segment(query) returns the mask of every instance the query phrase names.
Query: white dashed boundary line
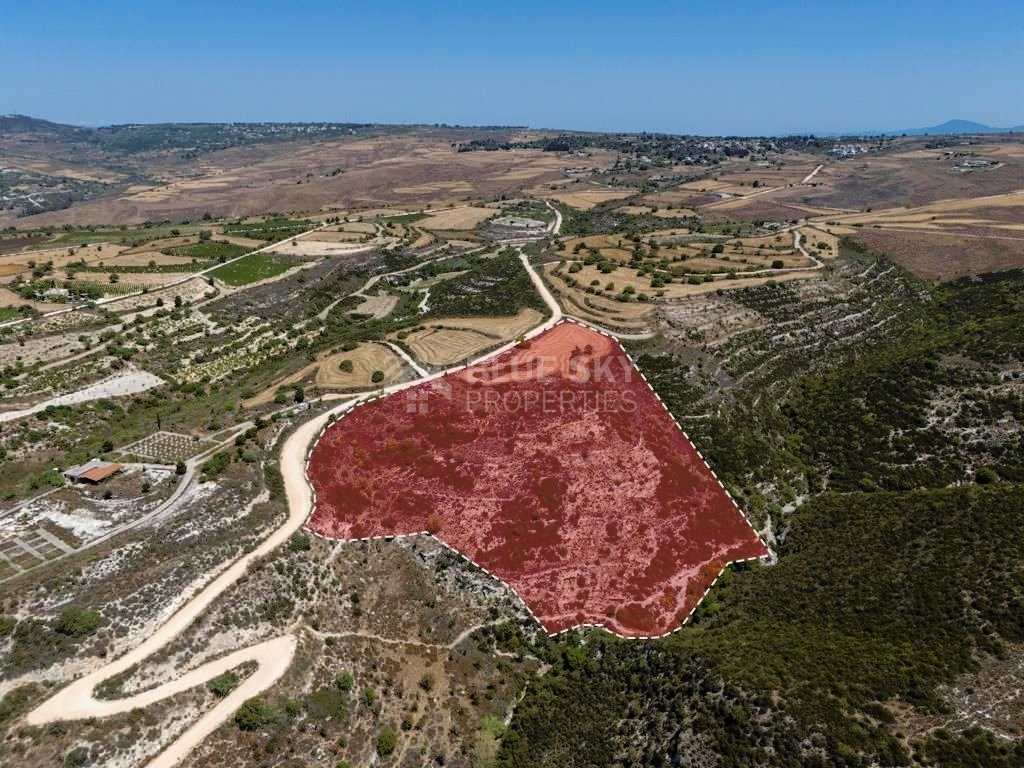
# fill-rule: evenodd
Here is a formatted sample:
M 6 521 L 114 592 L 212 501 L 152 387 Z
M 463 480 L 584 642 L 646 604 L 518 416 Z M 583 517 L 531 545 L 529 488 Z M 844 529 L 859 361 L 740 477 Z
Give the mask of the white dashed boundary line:
M 642 636 L 624 635 L 599 622 L 580 623 L 559 631 L 550 632 L 514 587 L 464 553 L 429 531 L 422 531 L 404 534 L 391 534 L 343 539 L 327 536 L 309 528 L 308 522 L 303 526 L 309 533 L 326 542 L 340 544 L 367 543 L 373 541 L 389 541 L 408 538 L 425 537 L 431 538 L 477 569 L 494 579 L 511 592 L 522 604 L 530 616 L 551 638 L 578 630 L 601 629 L 622 640 L 655 640 L 667 637 L 679 631 L 688 624 L 695 612 L 728 567 L 741 563 L 770 558 L 773 551 L 758 533 L 745 513 L 656 391 L 617 337 L 611 333 L 575 318 L 564 318 L 553 325 L 552 329 L 564 323 L 573 323 L 611 339 L 616 344 L 662 406 L 691 448 L 701 460 L 706 468 L 747 524 L 754 536 L 768 551 L 768 555 L 736 559 L 726 562 L 678 627 L 658 635 Z M 354 403 L 334 419 L 326 423 L 307 447 L 304 476 L 311 493 L 312 500 L 310 517 L 316 509 L 316 492 L 309 474 L 312 454 L 324 433 L 356 408 L 399 393 L 394 392 L 386 394 L 376 394 Z M 504 346 L 490 355 L 476 361 L 471 365 L 477 365 L 510 349 Z

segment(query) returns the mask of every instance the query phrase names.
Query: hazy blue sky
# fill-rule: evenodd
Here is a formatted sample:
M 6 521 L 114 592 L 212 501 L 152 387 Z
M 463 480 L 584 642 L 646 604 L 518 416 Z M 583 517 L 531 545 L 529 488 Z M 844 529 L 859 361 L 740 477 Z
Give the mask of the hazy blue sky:
M 1002 126 L 1024 124 L 1024 4 L 1021 0 L 830 2 L 823 0 L 632 2 L 454 2 L 450 3 L 277 1 L 273 2 L 4 2 L 0 3 L 0 113 L 15 112 L 75 123 L 182 121 L 318 120 L 529 125 L 539 127 L 721 134 L 894 129 L 935 124 L 955 116 Z

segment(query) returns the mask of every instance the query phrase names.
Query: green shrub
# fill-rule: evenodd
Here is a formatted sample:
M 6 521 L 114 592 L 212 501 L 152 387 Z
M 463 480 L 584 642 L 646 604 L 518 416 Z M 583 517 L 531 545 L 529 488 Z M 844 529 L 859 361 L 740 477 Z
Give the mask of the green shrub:
M 102 616 L 98 611 L 91 609 L 84 609 L 78 606 L 70 605 L 63 610 L 54 625 L 54 629 L 59 633 L 71 637 L 82 637 L 95 631 L 102 622 Z
M 231 463 L 232 459 L 231 453 L 227 451 L 222 451 L 215 454 L 203 463 L 201 468 L 204 479 L 212 479 L 222 474 Z
M 397 732 L 392 728 L 387 726 L 378 736 L 376 746 L 377 753 L 382 757 L 387 756 L 393 753 L 397 746 Z
M 228 671 L 212 679 L 208 684 L 208 689 L 221 699 L 226 696 L 237 686 L 239 679 L 233 672 Z
M 254 697 L 245 701 L 237 711 L 234 718 L 236 724 L 242 730 L 252 731 L 280 722 L 281 712 L 271 703 L 260 697 Z
M 350 692 L 354 685 L 354 679 L 352 674 L 348 671 L 343 671 L 336 676 L 335 681 L 335 685 L 341 690 Z

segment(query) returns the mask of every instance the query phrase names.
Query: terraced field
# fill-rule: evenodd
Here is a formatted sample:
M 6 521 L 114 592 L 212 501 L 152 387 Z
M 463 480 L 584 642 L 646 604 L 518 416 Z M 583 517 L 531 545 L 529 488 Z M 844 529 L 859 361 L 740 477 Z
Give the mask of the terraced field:
M 645 332 L 650 329 L 646 319 L 653 310 L 653 305 L 644 303 L 633 303 L 619 302 L 588 294 L 578 285 L 570 285 L 567 281 L 567 276 L 559 272 L 558 265 L 547 265 L 544 271 L 545 276 L 549 282 L 555 295 L 566 313 L 589 322 L 593 322 L 611 330 L 620 330 L 630 333 Z
M 726 293 L 696 296 L 683 303 L 668 303 L 659 306 L 658 315 L 670 328 L 663 332 L 673 345 L 682 344 L 692 349 L 702 359 L 703 377 L 716 383 L 705 390 L 704 397 L 695 399 L 688 415 L 702 415 L 729 391 L 734 396 L 748 390 L 763 396 L 776 394 L 796 372 L 804 372 L 823 362 L 887 334 L 887 329 L 907 313 L 921 311 L 920 299 L 899 268 L 880 260 L 848 260 L 832 272 L 813 279 L 753 287 Z

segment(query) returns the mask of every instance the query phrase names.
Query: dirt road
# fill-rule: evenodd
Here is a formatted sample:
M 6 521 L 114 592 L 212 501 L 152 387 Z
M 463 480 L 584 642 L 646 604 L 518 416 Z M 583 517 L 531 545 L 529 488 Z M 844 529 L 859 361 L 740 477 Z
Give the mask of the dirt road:
M 805 185 L 809 183 L 819 171 L 823 168 L 823 164 L 820 164 L 812 170 L 801 182 L 802 185 Z

